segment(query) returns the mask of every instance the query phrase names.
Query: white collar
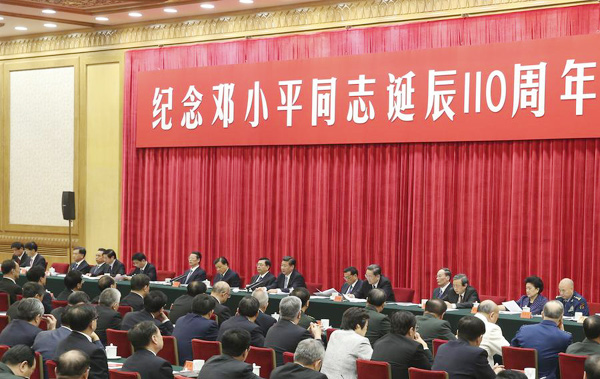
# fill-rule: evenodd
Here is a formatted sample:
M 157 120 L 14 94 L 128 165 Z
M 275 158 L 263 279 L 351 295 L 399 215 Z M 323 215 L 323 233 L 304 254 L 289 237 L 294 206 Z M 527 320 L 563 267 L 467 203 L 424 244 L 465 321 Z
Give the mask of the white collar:
M 149 351 L 155 355 L 156 357 L 157 355 L 158 354 L 153 351 L 149 349 L 144 349 L 148 351 Z
M 197 265 L 192 268 L 190 268 L 189 272 L 191 273 L 195 271 L 199 266 L 200 265 Z
M 440 294 L 441 294 L 447 289 L 450 284 L 450 282 L 448 282 L 444 287 L 440 287 Z
M 101 262 L 103 263 L 97 265 L 97 267 L 100 267 L 105 264 L 105 262 Z
M 68 331 L 72 331 L 73 330 L 68 327 L 64 325 L 62 325 L 61 328 L 64 328 L 68 330 Z
M 225 275 L 229 270 L 229 267 L 222 275 L 223 278 Z
M 146 270 L 144 269 L 147 267 L 148 263 L 147 261 L 143 268 L 140 269 L 140 271 Z
M 78 331 L 73 331 L 80 334 L 86 337 L 91 344 L 92 342 L 92 338 L 86 334 L 82 332 Z
M 219 302 L 217 303 L 221 304 L 221 301 L 219 300 L 220 299 L 215 296 L 212 296 Z
M 27 253 L 24 251 L 23 252 L 19 257 L 19 260 L 22 260 L 23 256 Z
M 16 281 L 12 278 L 5 276 L 3 277 L 12 281 L 12 282 L 16 284 Z
M 290 274 L 286 275 L 284 276 L 289 279 L 291 275 L 293 272 L 293 270 Z
M 475 318 L 476 317 L 482 320 L 485 324 L 489 323 L 488 319 L 482 314 L 479 312 L 475 314 Z

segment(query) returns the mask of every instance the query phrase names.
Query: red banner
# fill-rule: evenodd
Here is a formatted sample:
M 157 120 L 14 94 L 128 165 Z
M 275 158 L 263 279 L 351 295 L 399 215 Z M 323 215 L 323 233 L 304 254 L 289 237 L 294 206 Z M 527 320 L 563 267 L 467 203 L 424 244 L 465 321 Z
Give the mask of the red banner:
M 409 51 L 303 60 L 203 67 L 189 69 L 142 72 L 138 77 L 137 120 L 137 147 L 334 144 L 366 143 L 515 140 L 600 137 L 597 70 L 597 63 L 600 58 L 600 36 L 595 35 L 466 47 Z

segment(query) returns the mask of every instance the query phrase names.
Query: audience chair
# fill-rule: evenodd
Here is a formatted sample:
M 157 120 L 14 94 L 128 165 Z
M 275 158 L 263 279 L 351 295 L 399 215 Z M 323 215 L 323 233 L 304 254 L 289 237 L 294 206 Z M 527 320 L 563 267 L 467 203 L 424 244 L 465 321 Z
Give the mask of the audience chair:
M 222 350 L 221 343 L 218 341 L 206 341 L 198 339 L 192 339 L 193 359 L 201 359 L 206 361 L 210 358 L 215 355 L 222 355 Z
M 208 281 L 212 284 L 213 276 L 213 274 L 206 273 L 208 274 L 206 276 Z
M 176 337 L 172 336 L 163 336 L 163 342 L 164 344 L 163 349 L 156 355 L 166 360 L 170 363 L 175 366 L 179 366 L 178 347 Z
M 584 363 L 588 356 L 582 356 L 563 353 L 559 353 L 559 359 L 560 379 L 579 379 L 583 378 L 584 372 Z
M 121 314 L 121 316 L 124 318 L 126 314 L 133 311 L 132 307 L 131 306 L 123 305 L 119 305 L 117 312 Z
M 49 329 L 48 328 L 46 320 L 42 319 L 40 322 L 39 326 L 38 326 L 40 329 L 45 331 Z
M 433 341 L 433 353 L 432 351 L 434 358 L 436 354 L 439 347 L 444 344 L 448 342 L 447 340 L 435 339 Z
M 30 379 L 44 379 L 43 367 L 44 367 L 43 363 L 43 359 L 40 353 L 39 352 L 35 352 L 36 367 L 32 374 L 31 373 Z
M 263 348 L 251 346 L 250 350 L 245 362 L 249 364 L 255 364 L 260 367 L 260 377 L 265 378 L 269 378 L 272 371 L 276 368 L 276 364 L 275 351 L 270 348 Z
M 68 301 L 60 300 L 52 300 L 52 308 L 55 309 L 62 307 L 64 307 L 68 305 Z
M 176 275 L 175 271 L 161 270 L 157 270 L 157 280 L 159 281 L 163 281 L 167 278 L 168 278 L 172 279 L 176 277 Z
M 356 363 L 357 369 L 357 379 L 370 379 L 374 378 L 381 379 L 392 379 L 391 368 L 390 364 L 387 362 L 373 361 L 367 360 L 357 359 Z
M 321 290 L 322 288 L 322 283 L 308 283 L 307 281 L 306 286 L 307 290 L 312 294 L 313 294 Z
M 502 354 L 503 362 L 506 369 L 523 370 L 526 368 L 531 368 L 535 367 L 536 371 L 536 377 L 538 377 L 538 355 L 536 349 L 526 348 L 513 347 L 509 346 L 503 346 L 502 349 Z
M 107 339 L 107 345 L 114 344 L 112 345 L 117 346 L 117 354 L 123 358 L 126 358 L 132 355 L 133 349 L 127 335 L 127 331 L 118 330 L 110 329 L 106 329 Z
M 409 373 L 409 379 L 448 379 L 449 377 L 448 373 L 444 371 L 434 371 L 426 370 L 410 367 L 408 371 Z
M 0 360 L 3 356 L 5 352 L 6 353 L 10 348 L 10 346 L 4 345 L 0 345 Z
M 10 299 L 9 294 L 4 292 L 0 292 L 0 312 L 7 312 L 9 307 L 10 307 Z
M 330 328 L 325 330 L 325 334 L 328 341 L 330 339 L 332 334 L 339 329 L 335 328 Z
M 16 296 L 16 300 L 19 301 L 23 299 L 23 295 L 21 294 L 17 294 Z
M 67 263 L 52 263 L 51 268 L 55 268 L 54 269 L 57 274 L 65 274 L 67 273 L 69 268 L 69 264 Z
M 600 303 L 594 303 L 588 302 L 588 304 L 590 315 L 593 315 L 597 313 L 600 313 Z
M 0 315 L 0 332 L 8 325 L 10 321 L 8 316 L 6 315 Z
M 55 361 L 51 360 L 47 360 L 49 361 L 46 361 L 46 365 L 48 374 L 48 379 L 56 379 L 56 372 L 55 370 L 57 365 Z
M 415 291 L 414 289 L 406 288 L 392 288 L 394 293 L 396 303 L 397 302 L 408 302 L 412 303 L 414 299 Z
M 284 352 L 283 355 L 283 360 L 284 364 L 287 363 L 293 363 L 294 361 L 294 353 L 288 352 Z
M 480 295 L 480 302 L 482 302 L 485 300 L 490 300 L 497 304 L 498 305 L 500 305 L 507 300 L 505 296 L 500 296 L 484 295 Z
M 109 378 L 112 379 L 141 379 L 139 373 L 133 372 L 128 372 L 116 370 L 109 370 Z

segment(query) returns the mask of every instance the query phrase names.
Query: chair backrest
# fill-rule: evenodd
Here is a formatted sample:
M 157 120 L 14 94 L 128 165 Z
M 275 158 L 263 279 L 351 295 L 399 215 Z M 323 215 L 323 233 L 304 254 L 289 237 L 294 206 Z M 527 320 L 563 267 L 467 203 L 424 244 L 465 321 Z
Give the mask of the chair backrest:
M 245 276 L 239 275 L 240 279 L 240 287 L 238 288 L 245 288 Z
M 479 295 L 480 300 L 481 302 L 485 300 L 491 300 L 495 303 L 499 305 L 500 305 L 507 300 L 505 296 L 501 296 L 483 295 Z
M 6 312 L 10 306 L 10 299 L 9 294 L 4 292 L 0 292 L 0 312 Z
M 9 321 L 9 316 L 5 315 L 0 315 L 0 332 L 9 324 L 10 320 Z
M 537 350 L 528 348 L 521 348 L 508 346 L 504 346 L 502 349 L 502 356 L 504 365 L 506 369 L 525 370 L 523 369 L 536 367 L 536 377 L 538 377 L 538 369 Z
M 65 274 L 67 273 L 69 268 L 69 264 L 67 263 L 52 263 L 51 268 L 54 268 L 57 274 Z
M 308 291 L 312 294 L 317 292 L 321 290 L 322 288 L 322 283 L 306 283 L 306 287 Z
M 251 346 L 250 350 L 245 362 L 249 364 L 255 364 L 260 367 L 260 377 L 265 378 L 269 378 L 272 372 L 276 367 L 275 351 L 270 348 L 262 348 Z
M 56 370 L 55 372 L 56 366 L 56 362 L 52 360 L 48 360 L 47 359 L 46 364 L 48 375 L 48 379 L 55 379 L 56 377 Z
M 426 370 L 410 367 L 408 371 L 409 373 L 409 379 L 448 379 L 449 377 L 448 373 L 444 371 L 436 371 Z
M 106 329 L 107 339 L 107 345 L 111 344 L 117 347 L 117 354 L 122 357 L 126 358 L 132 355 L 133 348 L 127 336 L 127 331 L 118 330 L 110 329 Z
M 587 356 L 582 356 L 563 353 L 559 353 L 559 357 L 560 379 L 579 379 L 583 378 L 584 372 L 584 366 Z
M 163 348 L 157 355 L 162 358 L 166 360 L 170 363 L 175 366 L 179 366 L 178 347 L 176 337 L 172 336 L 163 336 L 163 341 L 164 345 Z
M 448 342 L 447 340 L 435 339 L 433 341 L 433 356 L 435 357 L 436 354 L 439 347 L 444 344 Z
M 162 270 L 157 270 L 157 280 L 159 281 L 163 281 L 167 278 L 173 279 L 176 275 L 176 272 L 174 271 Z
M 140 374 L 136 372 L 128 372 L 116 370 L 109 370 L 109 378 L 112 379 L 140 379 Z
M 46 320 L 42 319 L 40 322 L 39 326 L 38 327 L 43 330 L 47 330 L 48 328 Z
M 357 379 L 370 379 L 374 378 L 381 379 L 392 379 L 391 370 L 391 365 L 387 362 L 373 361 L 367 360 L 357 359 L 356 363 L 357 369 Z
M 399 288 L 395 287 L 397 288 L 392 288 L 394 293 L 396 303 L 397 302 L 413 302 L 415 293 L 415 289 L 405 288 Z
M 283 360 L 284 364 L 287 363 L 293 363 L 294 361 L 294 353 L 288 352 L 284 352 L 283 355 Z
M 192 339 L 192 345 L 193 359 L 201 359 L 206 361 L 213 356 L 222 354 L 222 349 L 220 341 L 206 341 L 198 339 Z
M 32 374 L 31 373 L 30 379 L 44 379 L 43 368 L 43 359 L 40 353 L 39 352 L 35 352 L 36 367 Z
M 0 360 L 6 352 L 10 349 L 10 346 L 4 345 L 0 345 Z
M 123 305 L 119 305 L 117 312 L 121 314 L 121 316 L 124 318 L 126 314 L 133 311 L 132 307 L 131 306 Z
M 19 301 L 23 299 L 23 295 L 21 294 L 17 294 L 16 296 L 16 300 Z
M 326 329 L 325 332 L 326 336 L 328 340 L 330 339 L 332 334 L 339 329 L 335 328 L 328 328 L 330 329 Z
M 600 313 L 600 303 L 594 303 L 588 302 L 588 304 L 590 315 L 597 314 L 595 313 Z
M 68 305 L 68 301 L 64 300 L 52 300 L 52 308 L 55 309 L 62 307 L 64 307 Z

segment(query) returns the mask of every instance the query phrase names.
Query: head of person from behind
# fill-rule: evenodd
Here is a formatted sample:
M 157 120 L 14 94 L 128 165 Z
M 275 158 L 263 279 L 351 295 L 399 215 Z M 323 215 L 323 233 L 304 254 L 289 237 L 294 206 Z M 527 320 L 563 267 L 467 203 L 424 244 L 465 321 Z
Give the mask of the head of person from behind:
M 322 342 L 314 339 L 303 339 L 297 346 L 294 355 L 294 362 L 306 368 L 308 368 L 318 372 L 319 370 L 320 372 L 325 352 Z
M 596 354 L 588 357 L 584 364 L 584 368 L 585 374 L 584 379 L 600 379 L 600 354 Z
M 367 331 L 369 322 L 369 315 L 367 311 L 363 308 L 355 307 L 351 307 L 344 312 L 342 318 L 340 329 L 345 330 L 352 330 L 358 334 L 364 337 Z
M 164 341 L 159 329 L 153 321 L 144 321 L 137 324 L 131 329 L 127 333 L 129 341 L 130 341 L 135 351 L 137 351 L 145 349 L 157 353 L 164 347 Z
M 241 329 L 230 329 L 223 333 L 221 342 L 223 354 L 228 355 L 239 361 L 245 361 L 248 355 L 250 349 L 250 345 L 251 337 L 249 332 L 245 330 Z
M 457 337 L 467 342 L 473 346 L 479 347 L 482 341 L 483 337 L 485 333 L 485 325 L 483 321 L 478 318 L 474 316 L 468 315 L 460 319 L 458 324 L 457 331 Z
M 36 366 L 35 352 L 29 347 L 25 345 L 15 345 L 6 352 L 3 356 L 1 362 L 10 368 L 14 375 L 26 378 L 29 378 L 35 370 Z
M 90 359 L 87 354 L 79 350 L 71 350 L 62 354 L 58 359 L 56 363 L 56 379 L 84 379 L 88 378 L 90 366 Z

